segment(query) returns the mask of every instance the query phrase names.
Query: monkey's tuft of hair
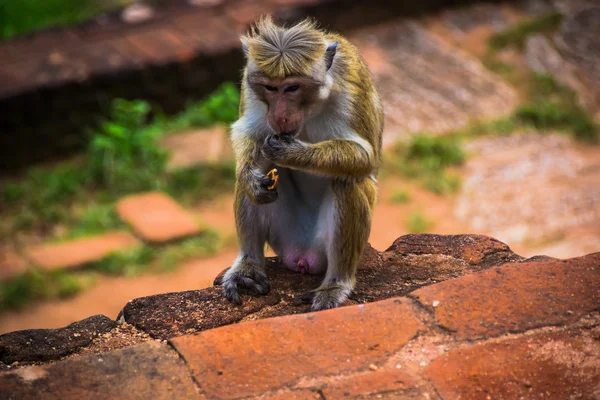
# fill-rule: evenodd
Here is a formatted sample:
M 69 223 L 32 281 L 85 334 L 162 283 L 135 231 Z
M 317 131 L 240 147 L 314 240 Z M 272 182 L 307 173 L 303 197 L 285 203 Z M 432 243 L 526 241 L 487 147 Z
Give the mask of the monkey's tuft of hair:
M 316 27 L 316 22 L 310 19 L 306 19 L 288 28 L 284 28 L 276 25 L 269 15 L 258 20 L 247 35 L 241 36 L 241 41 L 247 49 L 250 58 L 254 60 L 261 71 L 268 76 L 275 79 L 281 79 L 287 76 L 304 75 L 310 73 L 310 66 L 321 57 L 326 49 L 325 40 L 325 33 Z

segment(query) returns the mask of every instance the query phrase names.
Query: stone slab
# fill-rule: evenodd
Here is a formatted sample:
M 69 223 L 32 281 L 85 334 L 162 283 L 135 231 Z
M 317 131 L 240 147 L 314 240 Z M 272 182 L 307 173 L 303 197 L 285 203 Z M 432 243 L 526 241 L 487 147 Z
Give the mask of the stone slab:
M 586 256 L 562 261 L 547 261 L 506 265 L 426 287 L 413 292 L 413 296 L 425 306 L 434 312 L 437 323 L 454 332 L 459 339 L 474 339 L 524 331 L 540 327 L 565 324 L 576 321 L 585 315 L 600 308 L 600 252 Z
M 152 192 L 125 197 L 116 204 L 116 207 L 119 217 L 131 226 L 139 236 L 150 242 L 163 242 L 200 233 L 201 230 L 198 224 L 190 214 L 172 198 L 161 192 Z
M 49 365 L 28 367 L 0 374 L 0 400 L 17 399 L 54 399 L 58 400 L 73 399 L 119 399 L 123 400 L 134 399 L 146 399 L 183 400 L 203 398 L 191 378 L 189 372 L 176 352 L 167 345 L 154 342 L 144 344 L 108 353 L 69 359 Z
M 442 398 L 467 400 L 484 399 L 597 399 L 600 395 L 600 327 L 589 330 L 558 332 L 524 336 L 519 338 L 485 343 L 471 347 L 454 350 L 435 359 L 425 373 L 433 382 Z
M 116 322 L 103 315 L 95 315 L 62 328 L 52 329 L 31 329 L 7 333 L 0 336 L 0 361 L 10 364 L 16 361 L 21 362 L 29 362 L 57 360 L 90 344 L 94 338 L 109 331 L 117 326 Z
M 170 340 L 190 366 L 195 377 L 209 398 L 233 398 L 258 395 L 267 391 L 273 391 L 292 384 L 302 378 L 307 379 L 329 375 L 368 370 L 369 365 L 382 363 L 424 328 L 413 312 L 406 299 L 392 299 L 381 302 L 341 308 L 314 313 L 288 316 L 233 325 L 203 332 L 197 335 L 177 338 Z
M 113 252 L 124 250 L 137 246 L 139 243 L 135 237 L 127 232 L 114 231 L 103 235 L 78 239 L 63 243 L 53 244 L 46 244 L 28 249 L 26 251 L 26 256 L 37 266 L 47 270 L 76 267 L 99 260 Z

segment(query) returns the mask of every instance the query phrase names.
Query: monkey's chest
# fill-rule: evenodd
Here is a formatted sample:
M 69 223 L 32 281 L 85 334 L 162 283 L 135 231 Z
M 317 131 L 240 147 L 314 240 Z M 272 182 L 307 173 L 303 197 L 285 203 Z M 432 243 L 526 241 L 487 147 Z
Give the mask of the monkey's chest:
M 279 174 L 278 199 L 275 203 L 270 226 L 270 239 L 271 245 L 275 251 L 282 259 L 284 265 L 288 268 L 301 272 L 307 272 L 313 274 L 319 274 L 324 272 L 327 266 L 326 251 L 330 231 L 333 226 L 330 222 L 332 206 L 331 183 L 329 179 L 301 172 L 278 167 Z

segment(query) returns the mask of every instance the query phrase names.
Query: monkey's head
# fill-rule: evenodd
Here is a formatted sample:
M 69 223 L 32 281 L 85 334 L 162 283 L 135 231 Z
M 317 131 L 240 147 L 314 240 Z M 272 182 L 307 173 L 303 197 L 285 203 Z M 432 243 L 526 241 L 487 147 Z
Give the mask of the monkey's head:
M 337 42 L 327 43 L 324 32 L 317 29 L 314 22 L 306 20 L 288 28 L 281 27 L 274 24 L 269 16 L 259 20 L 247 35 L 241 38 L 247 59 L 246 79 L 249 89 L 253 91 L 257 99 L 267 105 L 267 118 L 269 126 L 276 132 L 282 134 L 297 134 L 307 119 L 317 114 L 321 105 L 327 101 L 333 81 L 328 74 L 337 50 Z

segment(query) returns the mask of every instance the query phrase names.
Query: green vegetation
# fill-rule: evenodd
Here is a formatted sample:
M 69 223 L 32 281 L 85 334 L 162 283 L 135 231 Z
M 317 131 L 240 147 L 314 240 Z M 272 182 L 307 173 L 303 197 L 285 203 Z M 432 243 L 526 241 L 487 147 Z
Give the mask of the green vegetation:
M 520 128 L 534 128 L 541 131 L 550 131 L 554 130 L 566 132 L 572 134 L 577 140 L 588 143 L 598 143 L 600 129 L 589 114 L 579 106 L 576 94 L 570 89 L 560 84 L 550 75 L 533 73 L 519 69 L 515 66 L 497 59 L 496 51 L 509 47 L 514 47 L 521 50 L 527 37 L 532 34 L 541 33 L 546 34 L 555 31 L 559 26 L 563 17 L 560 13 L 554 12 L 549 14 L 522 22 L 492 36 L 489 42 L 490 52 L 484 57 L 483 64 L 489 69 L 500 75 L 515 87 L 524 89 L 525 102 L 517 107 L 514 113 L 510 117 L 474 125 L 461 134 L 467 135 L 500 134 L 510 133 Z
M 100 14 L 111 8 L 117 7 L 125 2 L 121 0 L 108 1 L 86 0 L 9 0 L 0 2 L 0 39 L 3 39 L 41 29 L 54 26 L 59 26 L 72 25 Z
M 411 198 L 409 193 L 406 189 L 402 189 L 397 191 L 392 195 L 391 200 L 394 203 L 401 204 L 405 204 L 409 202 L 410 202 Z
M 541 130 L 561 130 L 570 132 L 578 140 L 590 143 L 598 143 L 598 127 L 590 115 L 578 105 L 576 94 L 571 90 L 557 83 L 551 75 L 534 74 L 531 80 L 529 90 L 530 101 L 518 107 L 515 113 L 515 119 L 520 123 L 532 126 Z
M 437 194 L 443 194 L 455 192 L 460 188 L 460 180 L 448 172 L 449 167 L 462 165 L 466 159 L 466 155 L 462 149 L 460 141 L 457 137 L 442 137 L 423 134 L 412 136 L 408 143 L 398 142 L 392 150 L 386 154 L 384 161 L 384 170 L 400 173 L 406 177 L 419 179 L 425 188 Z
M 132 193 L 154 190 L 164 191 L 185 203 L 209 199 L 222 192 L 232 189 L 235 182 L 235 170 L 233 162 L 203 165 L 192 168 L 173 171 L 166 171 L 168 155 L 159 144 L 161 136 L 177 130 L 220 123 L 228 124 L 236 119 L 239 102 L 239 93 L 233 83 L 225 83 L 204 101 L 191 104 L 181 114 L 168 118 L 161 115 L 149 123 L 151 108 L 146 102 L 117 99 L 112 103 L 108 119 L 101 122 L 97 130 L 93 131 L 91 140 L 84 157 L 74 162 L 69 162 L 50 168 L 32 168 L 24 177 L 3 183 L 0 188 L 0 209 L 4 218 L 6 213 L 12 215 L 10 226 L 3 235 L 20 231 L 47 227 L 60 223 L 70 226 L 74 230 L 69 237 L 101 232 L 119 226 L 114 214 L 109 211 L 109 207 L 118 197 Z M 83 211 L 80 220 L 74 219 L 75 210 L 91 205 L 92 209 Z
M 72 224 L 69 229 L 66 235 L 58 239 L 71 239 L 98 234 L 111 230 L 121 229 L 125 229 L 126 225 L 118 217 L 113 205 L 109 204 L 102 204 L 100 205 L 93 205 L 83 208 L 79 214 L 75 213 Z
M 530 35 L 538 33 L 544 33 L 553 31 L 559 26 L 563 19 L 563 15 L 557 12 L 553 12 L 548 14 L 530 19 L 517 24 L 507 29 L 492 36 L 489 42 L 489 45 L 492 50 L 500 50 L 512 46 L 519 48 L 522 48 L 527 37 Z
M 407 230 L 411 233 L 426 233 L 435 225 L 434 221 L 427 218 L 419 211 L 415 211 L 410 214 L 406 222 L 406 226 Z
M 158 179 L 164 171 L 168 158 L 167 152 L 160 146 L 158 139 L 163 133 L 159 125 L 145 125 L 150 111 L 150 105 L 143 101 L 128 101 L 121 99 L 115 99 L 112 104 L 109 119 L 101 123 L 99 131 L 95 133 L 90 143 L 87 156 L 90 175 L 99 185 L 115 195 L 119 195 L 146 190 L 154 187 Z
M 42 272 L 43 271 L 32 270 L 8 282 L 0 282 L 0 311 L 8 309 L 12 309 L 21 307 L 31 302 L 44 299 L 65 298 L 74 295 L 82 290 L 90 281 L 89 277 L 64 271 Z

